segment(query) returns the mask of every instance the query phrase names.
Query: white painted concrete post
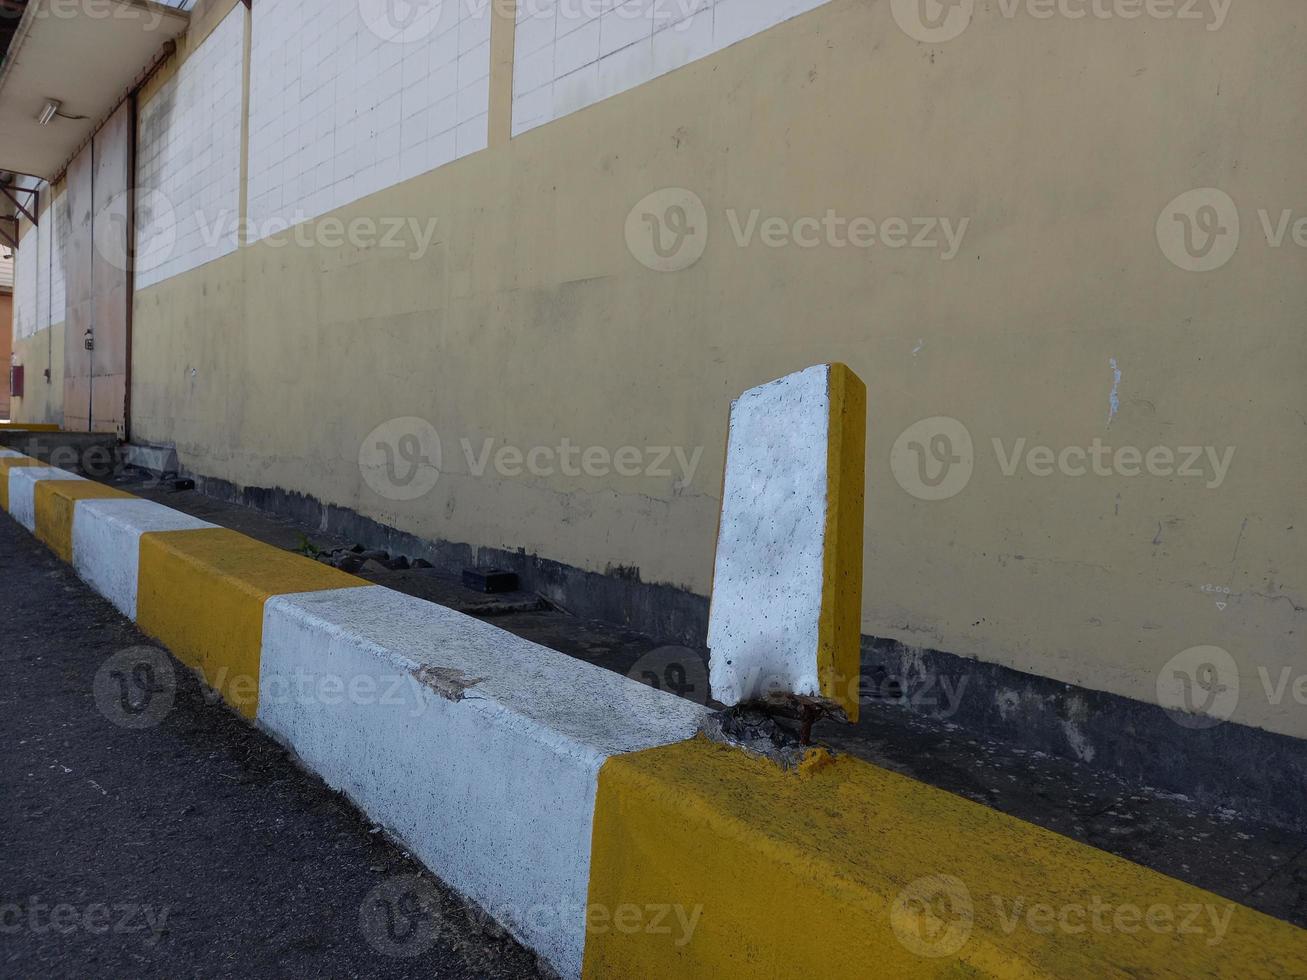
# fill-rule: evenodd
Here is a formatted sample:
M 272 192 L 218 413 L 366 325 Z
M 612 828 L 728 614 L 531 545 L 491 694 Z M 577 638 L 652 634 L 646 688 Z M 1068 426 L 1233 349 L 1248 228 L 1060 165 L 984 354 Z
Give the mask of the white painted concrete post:
M 856 721 L 858 711 L 866 411 L 865 385 L 843 364 L 819 365 L 745 392 L 732 406 L 708 636 L 713 695 L 728 706 L 751 701 L 780 700 L 821 707 Z

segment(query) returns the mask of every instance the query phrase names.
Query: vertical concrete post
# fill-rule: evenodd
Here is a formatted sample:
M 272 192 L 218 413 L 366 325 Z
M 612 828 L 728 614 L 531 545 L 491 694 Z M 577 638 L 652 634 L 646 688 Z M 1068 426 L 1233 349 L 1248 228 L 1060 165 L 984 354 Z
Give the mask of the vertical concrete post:
M 843 363 L 816 366 L 747 391 L 732 405 L 709 625 L 710 673 L 714 696 L 728 706 L 753 701 L 798 706 L 808 718 L 815 709 L 856 721 L 858 713 L 866 413 L 865 384 Z

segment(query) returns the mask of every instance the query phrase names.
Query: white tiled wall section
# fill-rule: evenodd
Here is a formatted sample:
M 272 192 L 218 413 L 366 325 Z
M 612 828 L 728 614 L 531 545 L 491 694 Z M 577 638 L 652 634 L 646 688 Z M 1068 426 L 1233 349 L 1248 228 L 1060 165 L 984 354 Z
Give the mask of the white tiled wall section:
M 29 226 L 20 240 L 20 247 L 14 258 L 14 301 L 15 335 L 20 338 L 30 337 L 38 331 L 64 321 L 66 304 L 64 265 L 65 245 L 63 237 L 66 218 L 66 196 L 61 193 L 40 213 L 40 226 Z M 43 197 L 50 194 L 49 185 L 42 184 L 40 190 Z
M 37 330 L 64 322 L 66 305 L 66 286 L 64 268 L 66 247 L 67 199 L 65 193 L 59 193 L 41 217 L 38 252 L 40 267 L 39 275 L 40 283 L 37 293 Z M 50 194 L 49 187 L 43 186 L 42 194 Z
M 824 4 L 828 0 L 519 0 L 515 45 L 513 97 L 513 131 L 515 135 L 636 86 Z
M 238 4 L 140 111 L 138 134 L 137 252 L 136 288 L 142 289 L 236 250 L 239 202 L 244 24 L 244 7 Z
M 298 223 L 486 147 L 490 62 L 490 0 L 446 0 L 442 3 L 394 3 L 390 0 L 314 0 L 312 16 L 300 0 L 262 0 L 255 6 L 252 56 L 249 209 L 255 239 L 280 230 L 275 222 Z
M 39 233 L 36 227 L 29 226 L 19 239 L 19 247 L 15 255 L 15 281 L 13 305 L 14 336 L 19 339 L 30 337 L 38 330 L 37 292 L 38 286 L 46 278 L 39 274 Z

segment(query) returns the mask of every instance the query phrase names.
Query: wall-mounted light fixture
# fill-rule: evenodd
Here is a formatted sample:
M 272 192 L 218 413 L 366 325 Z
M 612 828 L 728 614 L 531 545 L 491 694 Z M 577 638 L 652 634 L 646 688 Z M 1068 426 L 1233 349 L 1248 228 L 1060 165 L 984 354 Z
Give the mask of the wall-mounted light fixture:
M 54 118 L 60 114 L 61 102 L 57 100 L 47 100 L 38 117 L 39 124 L 43 126 L 48 125 Z

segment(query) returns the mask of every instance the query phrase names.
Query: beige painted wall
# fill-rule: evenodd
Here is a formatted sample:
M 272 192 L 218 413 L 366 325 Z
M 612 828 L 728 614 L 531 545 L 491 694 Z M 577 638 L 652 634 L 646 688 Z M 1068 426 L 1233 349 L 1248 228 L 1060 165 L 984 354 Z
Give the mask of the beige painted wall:
M 13 315 L 13 298 L 11 292 L 0 292 L 0 419 L 10 419 L 10 378 L 9 373 L 12 357 Z
M 63 418 L 62 406 L 64 366 L 64 323 L 60 322 L 27 338 L 14 340 L 14 361 L 25 366 L 25 396 L 12 400 L 11 414 L 15 421 L 62 424 Z M 48 385 L 43 374 L 47 368 L 51 368 L 51 380 Z
M 742 389 L 822 360 L 845 360 L 867 381 L 870 403 L 864 630 L 1154 702 L 1158 669 L 1186 647 L 1217 644 L 1238 660 L 1243 690 L 1235 720 L 1307 737 L 1307 711 L 1290 696 L 1271 704 L 1258 671 L 1307 673 L 1301 638 L 1307 590 L 1299 499 L 1306 483 L 1302 248 L 1268 248 L 1255 211 L 1301 207 L 1307 128 L 1302 111 L 1307 69 L 1289 25 L 1302 22 L 1299 0 L 1237 5 L 1219 32 L 1192 23 L 979 17 L 962 38 L 932 48 L 908 40 L 883 2 L 840 0 L 655 82 L 336 212 L 336 216 L 439 218 L 438 244 L 419 261 L 400 250 L 257 245 L 138 294 L 134 335 L 133 434 L 141 441 L 176 444 L 185 466 L 242 484 L 296 489 L 428 537 L 525 550 L 589 569 L 636 565 L 644 579 L 708 591 L 728 403 Z M 736 247 L 724 211 L 767 215 L 971 218 L 962 252 L 950 263 L 925 250 Z M 556 446 L 564 435 L 576 446 L 703 446 L 702 464 L 685 490 L 665 478 L 473 477 L 458 442 Z M 1234 446 L 1237 454 L 1220 488 L 1182 478 L 1002 475 L 990 439 L 1035 445 Z M 1243 242 L 1229 266 L 1206 274 L 1181 272 L 1160 253 L 1153 226 L 1165 203 L 1190 187 L 1222 187 L 1241 207 Z M 659 275 L 636 262 L 623 244 L 627 213 L 646 194 L 671 185 L 693 189 L 707 203 L 711 232 L 705 256 L 689 270 Z M 382 500 L 362 483 L 356 457 L 366 433 L 401 415 L 430 419 L 443 439 L 442 477 L 428 496 L 410 503 Z M 978 450 L 970 485 L 948 501 L 922 502 L 901 489 L 889 467 L 891 446 L 909 424 L 933 415 L 964 421 Z M 1120 370 L 1119 409 L 1108 427 L 1113 358 Z
M 16 323 L 11 327 L 13 363 L 25 366 L 24 397 L 11 399 L 10 414 L 14 421 L 57 424 L 63 423 L 64 339 L 66 325 L 61 321 L 23 338 L 18 337 Z M 52 188 L 44 186 L 40 196 L 38 216 L 43 222 L 48 220 L 54 200 L 66 190 L 64 182 L 60 181 Z M 42 267 L 39 272 L 38 288 L 44 291 L 50 288 L 48 267 Z M 36 303 L 43 312 L 49 307 L 49 298 L 43 291 Z M 20 231 L 25 234 L 32 228 L 24 218 L 20 220 Z M 39 249 L 33 236 L 30 248 Z M 46 381 L 45 372 L 50 369 L 50 382 Z

